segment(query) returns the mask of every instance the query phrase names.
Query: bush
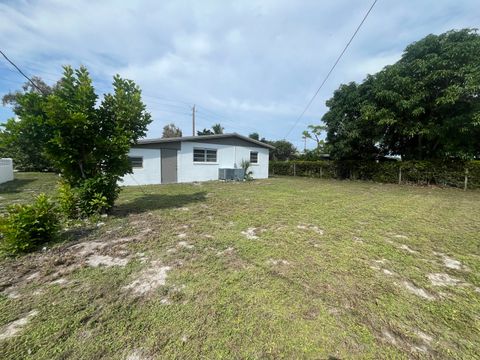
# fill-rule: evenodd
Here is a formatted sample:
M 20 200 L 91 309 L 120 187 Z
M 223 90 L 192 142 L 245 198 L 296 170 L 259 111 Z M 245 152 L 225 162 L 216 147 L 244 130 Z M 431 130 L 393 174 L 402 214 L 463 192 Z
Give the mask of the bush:
M 7 210 L 7 214 L 0 218 L 0 235 L 1 241 L 0 246 L 3 252 L 12 255 L 31 251 L 39 247 L 39 246 L 52 240 L 56 237 L 59 226 L 59 222 L 58 213 L 55 204 L 44 194 L 40 194 L 31 205 L 12 205 Z
M 249 169 L 251 165 L 251 162 L 247 160 L 242 160 L 240 166 L 243 170 L 244 172 L 244 180 L 250 181 L 253 180 L 253 172 L 250 170 Z
M 66 183 L 61 183 L 59 187 L 58 198 L 60 209 L 65 216 L 71 219 L 103 213 L 109 210 L 113 205 L 115 200 L 118 196 L 119 188 L 116 180 L 104 175 L 86 180 L 77 187 L 73 187 Z
M 111 209 L 120 191 L 118 184 L 118 178 L 114 176 L 104 175 L 100 175 L 86 180 L 75 190 L 77 194 L 80 208 L 83 215 L 91 215 L 103 213 Z
M 81 211 L 79 207 L 79 202 L 78 195 L 69 184 L 65 182 L 60 182 L 58 189 L 58 202 L 59 208 L 62 214 L 66 217 L 70 219 L 74 219 L 80 217 Z
M 463 187 L 464 183 L 466 170 L 468 170 L 468 189 L 480 188 L 480 161 L 405 161 L 363 161 L 359 160 L 325 161 L 302 161 L 270 162 L 270 173 L 276 175 L 302 176 L 326 178 L 369 180 L 386 183 L 399 183 L 401 170 L 401 183 L 412 183 L 425 185 L 434 184 L 444 186 Z

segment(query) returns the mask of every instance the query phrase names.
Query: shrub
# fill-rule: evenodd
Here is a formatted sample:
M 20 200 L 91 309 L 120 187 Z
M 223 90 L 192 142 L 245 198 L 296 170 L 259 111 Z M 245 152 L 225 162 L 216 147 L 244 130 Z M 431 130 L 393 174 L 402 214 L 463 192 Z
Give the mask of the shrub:
M 74 219 L 80 217 L 81 211 L 79 207 L 79 201 L 77 192 L 66 182 L 60 182 L 58 189 L 58 202 L 59 208 L 62 214 L 66 217 L 70 219 Z
M 86 180 L 77 187 L 73 187 L 65 182 L 61 183 L 58 190 L 58 198 L 60 209 L 65 216 L 71 219 L 103 213 L 109 210 L 113 205 L 115 200 L 118 196 L 119 188 L 116 181 L 104 175 L 91 178 Z
M 321 161 L 302 161 L 270 162 L 270 173 L 276 175 L 289 175 L 326 178 L 369 180 L 386 183 L 399 183 L 401 170 L 401 183 L 430 184 L 435 184 L 443 186 L 463 187 L 467 169 L 468 171 L 468 189 L 480 188 L 480 161 L 456 161 L 452 160 L 410 161 L 365 161 L 359 160 Z
M 244 179 L 248 181 L 253 180 L 253 172 L 250 170 L 249 169 L 251 165 L 250 161 L 246 160 L 242 160 L 240 166 L 244 171 Z
M 108 211 L 113 205 L 119 193 L 120 189 L 117 184 L 118 179 L 116 176 L 102 175 L 97 176 L 86 180 L 75 190 L 78 194 L 79 207 L 83 215 L 90 215 L 99 214 Z
M 24 205 L 12 205 L 7 210 L 7 214 L 0 218 L 0 228 L 1 244 L 0 246 L 5 253 L 12 255 L 31 251 L 39 247 L 39 246 L 52 240 L 56 237 L 59 226 L 59 220 L 57 210 L 55 204 L 44 194 L 40 194 L 32 204 Z

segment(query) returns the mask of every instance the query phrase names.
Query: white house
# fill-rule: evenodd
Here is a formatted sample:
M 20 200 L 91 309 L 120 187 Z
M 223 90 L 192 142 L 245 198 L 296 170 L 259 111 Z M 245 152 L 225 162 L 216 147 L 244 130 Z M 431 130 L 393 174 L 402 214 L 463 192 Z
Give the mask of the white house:
M 233 169 L 240 168 L 241 160 L 248 160 L 251 164 L 250 169 L 253 173 L 253 178 L 257 179 L 268 178 L 269 158 L 269 150 L 275 148 L 271 145 L 237 134 L 238 133 L 227 134 L 151 139 L 140 140 L 129 152 L 129 156 L 132 166 L 133 173 L 126 175 L 123 179 L 122 185 L 137 185 L 193 182 L 198 181 L 219 180 L 219 169 Z

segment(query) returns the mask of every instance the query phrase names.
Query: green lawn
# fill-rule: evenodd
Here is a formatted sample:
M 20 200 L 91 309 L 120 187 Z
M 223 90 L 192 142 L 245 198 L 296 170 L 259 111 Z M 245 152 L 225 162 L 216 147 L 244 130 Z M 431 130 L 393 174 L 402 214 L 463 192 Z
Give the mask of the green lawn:
M 132 187 L 123 190 L 113 214 L 97 223 L 87 222 L 64 230 L 70 241 L 52 245 L 45 250 L 16 259 L 0 259 L 0 359 L 35 359 L 268 358 L 446 358 L 469 359 L 477 357 L 480 346 L 480 192 L 474 191 L 299 178 L 272 178 L 248 183 L 218 183 Z M 56 176 L 49 174 L 17 174 L 17 181 L 0 187 L 1 204 L 27 200 L 39 189 L 52 192 Z

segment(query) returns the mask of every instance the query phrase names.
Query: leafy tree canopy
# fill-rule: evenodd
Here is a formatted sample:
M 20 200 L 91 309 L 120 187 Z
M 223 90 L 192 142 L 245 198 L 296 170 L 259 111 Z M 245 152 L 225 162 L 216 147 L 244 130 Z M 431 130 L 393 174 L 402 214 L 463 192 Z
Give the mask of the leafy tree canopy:
M 258 133 L 256 132 L 249 134 L 249 138 L 259 141 L 260 139 L 260 137 Z
M 168 124 L 163 127 L 163 131 L 162 138 L 169 138 L 182 137 L 182 130 L 172 123 L 171 123 L 169 124 Z
M 83 67 L 75 70 L 68 66 L 64 70 L 64 75 L 53 92 L 48 98 L 44 108 L 47 115 L 47 124 L 51 130 L 51 137 L 46 144 L 46 153 L 60 171 L 67 182 L 73 187 L 81 187 L 88 183 L 88 188 L 85 192 L 87 197 L 104 197 L 108 207 L 112 206 L 118 192 L 118 180 L 131 170 L 127 155 L 130 147 L 136 143 L 138 138 L 145 136 L 147 127 L 151 121 L 151 117 L 141 99 L 141 91 L 133 81 L 123 79 L 116 75 L 113 79 L 113 93 L 106 94 L 98 106 L 95 91 L 87 69 Z
M 372 158 L 385 155 L 400 155 L 405 159 L 468 158 L 480 158 L 480 56 L 480 37 L 476 30 L 465 29 L 457 31 L 450 31 L 440 35 L 429 35 L 423 39 L 408 46 L 398 62 L 385 68 L 377 74 L 369 76 L 360 84 L 352 83 L 341 86 L 327 102 L 329 110 L 322 119 L 328 127 L 327 140 L 331 147 L 331 153 L 334 158 Z
M 11 105 L 16 117 L 9 119 L 5 123 L 0 125 L 0 157 L 10 157 L 14 159 L 15 168 L 26 171 L 37 171 L 50 170 L 52 167 L 52 162 L 45 156 L 44 147 L 50 135 L 50 131 L 49 127 L 46 123 L 46 114 L 44 110 L 44 105 L 48 96 L 53 92 L 53 88 L 44 83 L 39 77 L 33 77 L 32 80 L 37 87 L 28 82 L 22 87 L 22 90 L 7 94 L 3 96 L 2 101 L 3 105 Z
M 211 129 L 208 129 L 204 128 L 203 130 L 199 131 L 197 131 L 197 135 L 199 136 L 208 135 L 223 134 L 224 132 L 224 127 L 222 127 L 220 123 L 219 123 L 212 125 Z
M 263 139 L 262 138 L 262 142 L 269 144 L 275 147 L 275 149 L 270 150 L 270 160 L 283 161 L 292 160 L 297 152 L 297 150 L 293 144 L 288 141 L 284 140 L 270 141 Z
M 199 131 L 197 131 L 197 135 L 199 136 L 210 135 L 214 135 L 214 132 L 212 130 L 204 128 L 203 130 Z
M 220 123 L 219 123 L 212 125 L 212 129 L 215 135 L 216 134 L 223 134 L 224 132 L 224 127 L 222 127 Z

